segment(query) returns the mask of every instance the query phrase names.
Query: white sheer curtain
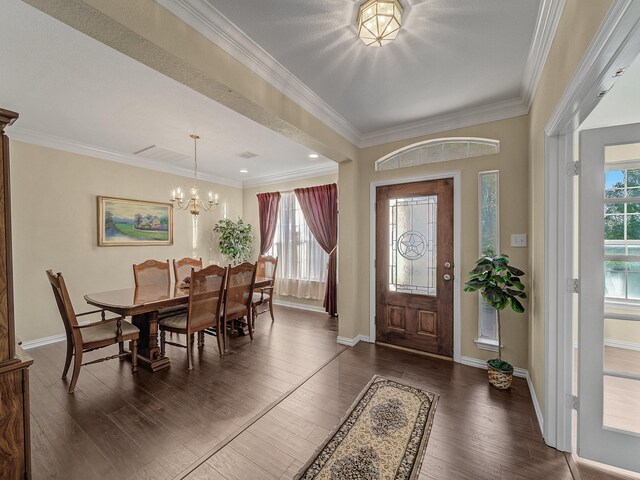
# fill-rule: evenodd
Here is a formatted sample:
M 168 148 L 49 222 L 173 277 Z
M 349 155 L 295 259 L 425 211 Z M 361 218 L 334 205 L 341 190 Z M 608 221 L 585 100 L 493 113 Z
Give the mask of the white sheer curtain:
M 282 193 L 279 209 L 278 221 L 273 245 L 268 254 L 278 257 L 277 279 L 275 285 L 275 294 L 308 299 L 322 300 L 324 296 L 325 283 L 327 274 L 328 255 L 319 245 L 308 228 L 294 192 Z

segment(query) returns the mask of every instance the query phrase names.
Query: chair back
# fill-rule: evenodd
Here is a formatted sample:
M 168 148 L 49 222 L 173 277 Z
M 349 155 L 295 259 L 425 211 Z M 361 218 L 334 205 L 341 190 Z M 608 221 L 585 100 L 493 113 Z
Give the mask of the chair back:
M 192 268 L 197 270 L 201 269 L 203 265 L 202 258 L 198 259 L 190 258 L 191 257 L 186 257 L 179 260 L 173 259 L 173 263 L 174 279 L 176 283 L 180 283 L 190 276 Z
M 165 262 L 154 260 L 148 260 L 139 264 L 134 264 L 133 267 L 135 286 L 137 287 L 158 286 L 169 286 L 171 283 L 171 277 L 169 263 L 169 259 Z
M 55 274 L 51 269 L 46 271 L 47 276 L 52 288 L 58 309 L 63 321 L 68 341 L 75 343 L 74 338 L 74 329 L 73 327 L 78 325 L 77 318 L 62 274 L 60 273 Z
M 271 287 L 275 284 L 276 273 L 278 261 L 278 257 L 266 256 L 259 256 L 257 264 L 257 277 L 267 278 L 271 280 Z
M 207 267 L 199 270 L 192 268 L 191 273 L 189 289 L 189 299 L 187 321 L 187 327 L 188 333 L 199 331 L 207 327 L 216 325 L 217 319 L 220 316 L 227 274 L 227 269 L 216 265 L 211 265 Z
M 245 305 L 247 315 L 251 307 L 253 291 L 255 283 L 257 268 L 258 265 L 246 262 L 234 267 L 229 267 L 227 278 L 227 287 L 225 291 L 225 304 L 227 308 L 236 304 Z

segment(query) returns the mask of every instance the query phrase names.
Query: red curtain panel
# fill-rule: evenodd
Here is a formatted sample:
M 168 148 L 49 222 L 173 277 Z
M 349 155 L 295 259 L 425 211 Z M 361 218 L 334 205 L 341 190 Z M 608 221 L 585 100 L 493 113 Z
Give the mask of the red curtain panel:
M 260 238 L 260 255 L 266 254 L 272 246 L 276 229 L 279 207 L 280 198 L 281 196 L 279 192 L 273 192 L 271 193 L 263 193 L 257 194 L 259 210 Z
M 337 315 L 337 258 L 338 222 L 338 193 L 336 184 L 325 185 L 294 190 L 303 213 L 310 230 L 319 244 L 329 255 L 328 275 L 325 289 L 324 308 L 332 316 Z

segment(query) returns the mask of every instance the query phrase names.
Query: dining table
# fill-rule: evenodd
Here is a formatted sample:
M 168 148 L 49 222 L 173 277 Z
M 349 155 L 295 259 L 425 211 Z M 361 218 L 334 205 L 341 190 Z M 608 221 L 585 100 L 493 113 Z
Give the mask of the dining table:
M 168 368 L 170 364 L 170 360 L 166 355 L 162 356 L 158 340 L 158 323 L 160 310 L 189 304 L 189 289 L 175 283 L 166 285 L 156 285 L 140 287 L 135 287 L 92 293 L 84 295 L 85 301 L 89 304 L 124 317 L 131 316 L 133 324 L 140 330 L 138 345 L 138 364 L 154 372 Z M 270 286 L 272 279 L 265 277 L 256 277 L 254 289 Z

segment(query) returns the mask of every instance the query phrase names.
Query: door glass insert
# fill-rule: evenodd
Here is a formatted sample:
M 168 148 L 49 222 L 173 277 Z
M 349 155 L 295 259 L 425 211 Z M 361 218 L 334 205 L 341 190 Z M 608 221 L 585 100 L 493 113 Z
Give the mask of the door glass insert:
M 635 379 L 623 378 L 605 375 L 604 378 L 604 426 L 630 432 L 640 433 L 640 381 Z
M 432 296 L 436 296 L 437 248 L 437 195 L 389 199 L 389 291 Z
M 640 165 L 637 159 L 640 152 L 640 144 L 605 146 L 604 225 L 604 282 L 605 300 L 604 331 L 603 424 L 606 427 L 640 434 L 640 351 L 631 347 L 640 343 Z

